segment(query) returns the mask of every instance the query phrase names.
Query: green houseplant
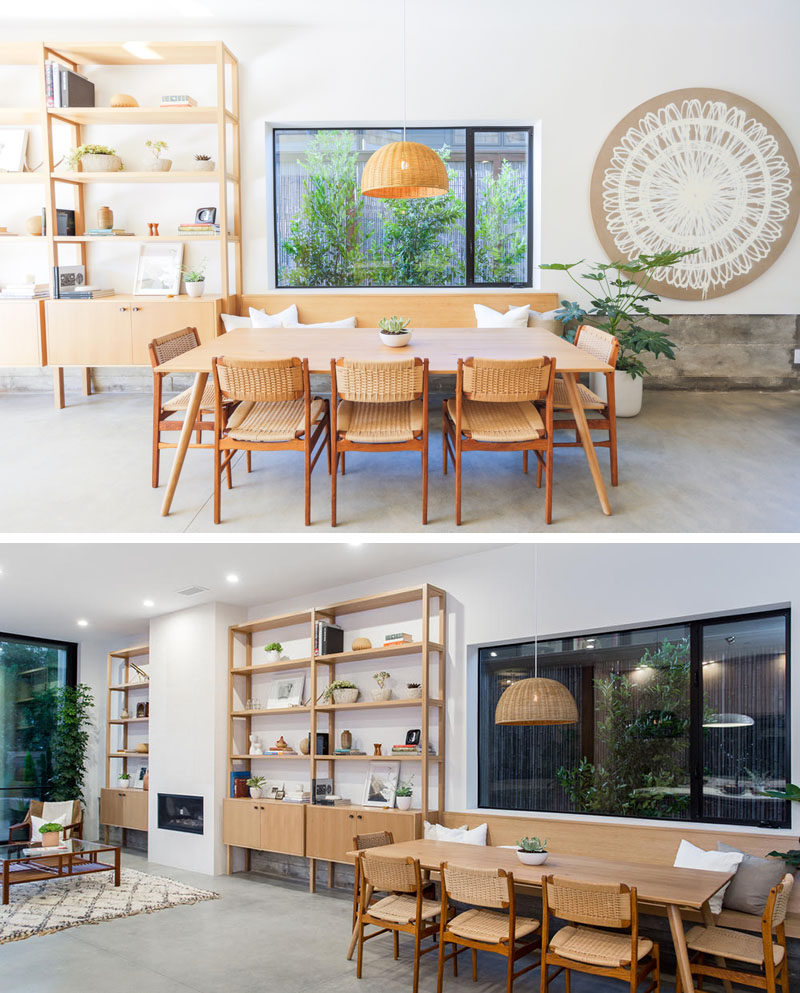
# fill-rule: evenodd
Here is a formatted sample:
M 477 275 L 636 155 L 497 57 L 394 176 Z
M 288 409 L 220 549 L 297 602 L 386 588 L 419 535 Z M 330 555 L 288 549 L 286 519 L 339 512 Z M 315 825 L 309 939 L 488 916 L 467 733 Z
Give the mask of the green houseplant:
M 265 778 L 261 776 L 251 776 L 246 781 L 248 786 L 251 798 L 258 799 L 262 797 Z
M 57 715 L 53 741 L 53 769 L 50 794 L 50 799 L 56 801 L 83 800 L 83 790 L 86 773 L 86 764 L 94 702 L 89 686 L 81 683 L 74 687 L 61 687 L 57 693 Z
M 356 684 L 348 680 L 335 680 L 327 686 L 323 692 L 323 699 L 329 703 L 332 699 L 335 704 L 352 703 L 358 699 L 359 694 L 359 690 Z
M 201 297 L 204 290 L 206 272 L 208 260 L 204 258 L 200 262 L 193 265 L 185 266 L 181 266 L 181 273 L 186 289 L 188 295 L 192 297 Z
M 375 679 L 378 685 L 378 689 L 372 691 L 372 699 L 376 701 L 385 701 L 391 699 L 391 688 L 385 686 L 386 681 L 390 678 L 390 673 L 384 671 L 380 671 L 373 674 L 373 679 Z
M 401 781 L 396 788 L 396 805 L 399 810 L 407 810 L 411 807 L 413 792 L 413 775 L 406 781 Z
M 162 140 L 145 140 L 145 147 L 150 151 L 153 157 L 149 167 L 151 171 L 170 171 L 173 160 L 161 158 L 161 154 L 168 149 L 168 143 Z
M 114 172 L 122 170 L 122 162 L 115 149 L 108 146 L 97 144 L 82 144 L 69 152 L 65 158 L 67 163 L 73 171 L 98 172 Z
M 650 304 L 660 302 L 660 297 L 647 291 L 648 285 L 657 271 L 676 264 L 699 249 L 686 251 L 666 251 L 653 255 L 642 255 L 632 260 L 588 264 L 577 279 L 572 270 L 584 264 L 584 260 L 574 263 L 553 263 L 540 265 L 540 269 L 564 272 L 583 291 L 590 296 L 588 309 L 575 301 L 561 300 L 562 306 L 556 315 L 558 320 L 574 329 L 581 324 L 589 324 L 613 334 L 620 343 L 615 376 L 616 410 L 617 416 L 635 416 L 641 408 L 643 377 L 649 373 L 641 357 L 647 354 L 675 359 L 675 344 L 662 329 L 669 324 L 669 317 L 652 313 Z M 605 398 L 605 378 L 599 374 L 592 374 L 592 389 Z M 654 327 L 647 322 L 654 322 L 662 327 Z
M 214 171 L 215 166 L 213 158 L 210 154 L 200 153 L 195 153 L 193 157 L 194 159 L 194 167 L 196 171 Z
M 535 836 L 531 838 L 526 836 L 521 839 L 517 842 L 517 855 L 519 860 L 523 863 L 529 865 L 538 865 L 543 864 L 548 860 L 549 856 L 547 849 L 547 839 L 541 839 Z
M 118 788 L 123 789 L 127 789 L 130 784 L 131 776 L 126 772 L 122 772 L 117 776 L 118 784 Z
M 60 840 L 60 836 L 63 829 L 63 825 L 57 822 L 48 822 L 40 827 L 39 831 L 41 836 L 43 848 L 51 848 L 58 847 Z
M 379 337 L 382 343 L 390 347 L 401 347 L 410 343 L 412 337 L 412 333 L 409 329 L 410 319 L 399 317 L 394 315 L 387 318 L 383 318 L 378 321 Z
M 268 662 L 276 662 L 280 660 L 283 647 L 281 643 L 277 642 L 268 643 L 263 649 L 267 655 Z
M 762 791 L 762 795 L 781 800 L 797 802 L 800 803 L 800 787 L 795 784 L 789 783 L 784 790 L 766 789 Z M 769 852 L 769 856 L 780 858 L 793 867 L 795 870 L 800 869 L 800 849 L 792 849 L 786 852 L 773 851 Z
M 417 699 L 421 697 L 422 691 L 421 682 L 406 682 L 406 697 L 409 699 Z

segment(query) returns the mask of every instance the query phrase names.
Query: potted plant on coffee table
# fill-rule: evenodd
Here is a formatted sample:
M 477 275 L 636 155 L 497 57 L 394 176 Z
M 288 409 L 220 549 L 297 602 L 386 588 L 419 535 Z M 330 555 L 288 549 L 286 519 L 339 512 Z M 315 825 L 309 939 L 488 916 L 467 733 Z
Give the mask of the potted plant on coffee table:
M 379 337 L 382 343 L 390 347 L 402 347 L 410 343 L 412 336 L 412 332 L 408 328 L 411 319 L 403 318 L 394 315 L 388 318 L 383 318 L 378 321 L 379 333 Z
M 520 862 L 529 865 L 540 865 L 546 863 L 549 857 L 546 847 L 547 839 L 524 837 L 517 842 L 517 855 Z
M 48 822 L 40 827 L 39 831 L 42 841 L 42 848 L 54 848 L 59 846 L 61 833 L 64 829 L 63 825 L 57 822 Z
M 204 291 L 206 270 L 207 268 L 207 259 L 203 259 L 198 264 L 187 266 L 181 266 L 181 273 L 185 286 L 187 294 L 191 297 L 201 297 Z
M 258 799 L 262 797 L 264 782 L 265 784 L 265 778 L 261 776 L 252 776 L 247 779 L 247 786 L 248 786 L 251 798 Z

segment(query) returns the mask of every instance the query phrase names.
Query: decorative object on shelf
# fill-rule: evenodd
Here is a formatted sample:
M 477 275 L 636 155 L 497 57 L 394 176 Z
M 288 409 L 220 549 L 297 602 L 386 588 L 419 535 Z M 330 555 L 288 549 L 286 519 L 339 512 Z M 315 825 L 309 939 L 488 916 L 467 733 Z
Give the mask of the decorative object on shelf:
M 336 680 L 328 685 L 323 692 L 323 699 L 328 702 L 332 699 L 334 704 L 347 704 L 356 702 L 360 692 L 356 684 L 348 680 Z
M 267 709 L 275 709 L 301 706 L 306 678 L 304 672 L 273 679 L 268 686 Z
M 231 798 L 242 798 L 248 796 L 247 780 L 250 775 L 250 771 L 238 770 L 230 772 L 230 788 L 229 792 Z
M 127 772 L 123 772 L 118 775 L 118 787 L 121 789 L 127 789 L 129 786 L 131 777 Z
M 202 296 L 205 285 L 205 276 L 207 265 L 207 259 L 202 259 L 199 263 L 189 266 L 183 266 L 181 270 L 183 279 L 187 293 L 191 297 L 198 297 Z M 278 652 L 278 659 L 273 659 L 273 661 L 279 661 L 281 649 L 279 647 Z
M 25 220 L 25 230 L 28 235 L 33 236 L 41 236 L 43 233 L 43 225 L 41 215 L 33 215 Z
M 529 865 L 540 865 L 548 862 L 549 854 L 546 849 L 547 839 L 524 837 L 517 842 L 517 856 L 520 862 Z
M 187 94 L 167 94 L 161 96 L 160 107 L 193 107 L 197 106 L 197 101 Z
M 250 797 L 253 799 L 260 799 L 263 794 L 263 787 L 265 782 L 265 778 L 261 776 L 252 776 L 247 779 L 247 785 L 249 789 Z
M 701 300 L 728 294 L 759 277 L 777 259 L 790 240 L 800 212 L 800 164 L 785 131 L 761 107 L 739 95 L 719 89 L 693 88 L 665 92 L 636 107 L 616 125 L 597 156 L 591 180 L 590 203 L 595 230 L 609 259 L 628 259 L 702 245 L 700 253 L 655 274 L 648 291 L 672 298 Z
M 107 206 L 100 206 L 97 211 L 97 229 L 108 230 L 113 229 L 113 210 Z
M 406 732 L 405 743 L 406 746 L 419 746 L 421 743 L 421 729 L 410 729 Z
M 195 223 L 200 224 L 216 224 L 217 207 L 204 207 L 196 209 L 195 219 Z
M 145 704 L 145 712 L 144 716 L 149 717 L 149 702 L 148 700 Z
M 119 715 L 121 719 L 128 719 L 129 717 L 129 712 L 126 707 L 123 706 L 122 710 L 120 711 L 120 715 Z
M 378 689 L 372 691 L 372 699 L 376 701 L 386 701 L 391 699 L 392 692 L 391 688 L 385 686 L 386 680 L 390 678 L 390 673 L 383 671 L 372 674 L 378 685 Z
M 121 93 L 116 93 L 111 96 L 109 107 L 116 108 L 125 108 L 138 107 L 139 105 L 135 97 L 129 94 Z
M 154 237 L 159 236 L 158 226 L 159 228 L 159 222 L 148 222 L 148 232 L 150 237 Z
M 96 144 L 83 144 L 71 150 L 65 158 L 67 162 L 73 170 L 93 173 L 102 172 L 117 172 L 122 170 L 123 166 L 122 161 L 117 154 L 116 150 L 108 146 Z
M 373 743 L 373 756 L 382 756 L 382 743 Z
M 282 735 L 281 735 L 273 747 L 280 751 L 290 750 L 290 747 Z
M 266 653 L 267 661 L 271 663 L 278 662 L 280 659 L 283 648 L 282 644 L 278 642 L 272 642 L 264 647 L 264 652 Z
M 25 165 L 26 154 L 28 139 L 28 132 L 26 128 L 16 127 L 1 127 L 0 132 L 0 172 L 23 172 Z
M 172 159 L 161 158 L 161 153 L 167 150 L 168 146 L 167 142 L 160 140 L 151 140 L 147 139 L 145 143 L 146 148 L 150 151 L 153 157 L 148 168 L 152 171 L 163 172 L 167 172 L 171 169 Z
M 64 829 L 64 825 L 56 822 L 48 822 L 40 826 L 39 831 L 42 841 L 42 848 L 54 848 L 59 846 L 61 833 Z
M 362 803 L 365 805 L 394 807 L 399 774 L 400 763 L 396 761 L 388 761 L 386 762 L 371 762 L 365 780 Z
M 138 777 L 140 785 L 149 782 L 148 773 L 148 769 L 146 765 L 141 765 L 139 769 Z M 142 786 L 143 790 L 144 789 L 148 788 L 143 785 Z
M 142 718 L 146 716 L 146 706 L 144 702 L 140 702 L 136 708 L 136 718 Z
M 76 213 L 74 209 L 60 208 L 56 208 L 56 234 L 59 236 L 76 236 L 76 224 L 75 226 Z M 47 215 L 46 208 L 42 208 L 42 234 L 47 235 Z
M 399 782 L 396 791 L 396 805 L 399 810 L 408 810 L 411 806 L 413 794 L 413 774 L 408 780 Z
M 142 789 L 145 791 L 149 791 L 149 770 L 146 770 L 144 775 L 142 779 Z
M 398 646 L 404 644 L 408 644 L 413 642 L 413 638 L 411 634 L 400 632 L 389 632 L 384 636 L 383 647 L 389 647 Z
M 349 751 L 352 747 L 352 741 L 353 741 L 351 732 L 348 730 L 343 730 L 340 737 L 341 749 Z
M 214 171 L 215 165 L 214 161 L 211 155 L 200 153 L 194 153 L 194 169 L 197 171 Z
M 301 754 L 306 755 L 310 754 L 310 733 L 301 739 L 298 744 L 298 748 Z
M 353 640 L 352 647 L 352 651 L 361 651 L 371 649 L 372 645 L 370 639 L 363 637 L 358 637 Z
M 344 632 L 340 625 L 325 621 L 316 621 L 314 629 L 314 657 L 340 653 L 344 650 Z
M 249 734 L 250 745 L 249 754 L 252 755 L 263 755 L 263 747 L 260 735 L 256 734 Z
M 179 294 L 184 244 L 164 242 L 158 245 L 150 244 L 141 244 L 134 287 L 134 294 L 164 296 Z M 158 225 L 154 224 L 154 235 L 158 234 Z
M 422 688 L 421 683 L 413 682 L 407 682 L 404 693 L 406 699 L 417 699 L 421 698 L 422 692 Z
M 312 781 L 312 802 L 318 803 L 325 799 L 329 796 L 333 794 L 333 780 L 329 778 L 318 778 Z
M 285 783 L 279 788 L 276 786 L 272 788 L 272 798 L 276 800 L 283 800 L 285 797 Z
M 408 345 L 412 338 L 412 331 L 407 328 L 410 323 L 410 318 L 402 318 L 397 316 L 393 316 L 388 318 L 383 318 L 378 321 L 379 337 L 382 343 L 390 347 L 402 347 Z
M 138 753 L 145 754 L 149 752 L 149 747 L 148 743 L 141 742 L 136 745 L 135 751 Z

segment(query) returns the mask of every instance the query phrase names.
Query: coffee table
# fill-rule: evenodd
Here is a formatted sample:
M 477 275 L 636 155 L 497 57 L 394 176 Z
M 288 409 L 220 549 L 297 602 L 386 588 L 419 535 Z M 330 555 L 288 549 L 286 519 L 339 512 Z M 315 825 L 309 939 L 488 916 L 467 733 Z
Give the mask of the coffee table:
M 114 886 L 120 886 L 120 847 L 76 839 L 68 840 L 66 849 L 46 854 L 24 854 L 30 846 L 25 843 L 0 845 L 0 863 L 2 867 L 2 905 L 8 905 L 10 886 L 21 883 L 50 880 L 99 872 L 114 872 Z M 104 853 L 113 854 L 113 863 L 102 861 L 97 857 Z

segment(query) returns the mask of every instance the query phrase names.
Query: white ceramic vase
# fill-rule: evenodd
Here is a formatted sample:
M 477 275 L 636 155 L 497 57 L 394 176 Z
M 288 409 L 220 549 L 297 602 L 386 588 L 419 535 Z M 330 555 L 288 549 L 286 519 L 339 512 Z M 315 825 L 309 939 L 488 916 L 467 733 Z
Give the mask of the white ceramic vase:
M 185 286 L 188 296 L 193 297 L 201 297 L 204 291 L 205 281 L 193 281 L 185 282 Z M 277 652 L 267 653 L 273 655 L 279 656 Z M 278 661 L 276 659 L 270 661 Z
M 410 809 L 412 801 L 412 796 L 396 796 L 396 804 L 397 808 L 404 811 Z
M 335 704 L 343 704 L 354 703 L 358 700 L 359 690 L 356 688 L 345 688 L 341 689 L 337 689 L 333 691 L 333 699 Z
M 250 787 L 249 789 L 250 797 L 253 799 L 258 799 L 262 798 L 262 788 L 258 787 Z
M 633 377 L 625 372 L 615 371 L 614 376 L 615 407 L 617 417 L 632 417 L 637 415 L 641 412 L 643 393 L 643 377 Z M 604 375 L 599 373 L 591 373 L 590 378 L 590 387 L 602 400 L 606 401 L 606 380 Z
M 213 172 L 215 168 L 215 164 L 213 160 L 195 160 L 194 169 L 197 171 Z
M 519 861 L 527 865 L 540 865 L 546 863 L 549 857 L 549 852 L 525 852 L 517 849 L 517 854 Z
M 272 650 L 265 653 L 267 662 L 271 663 L 275 663 L 280 661 L 280 652 L 278 651 Z M 192 293 L 188 290 L 192 285 L 191 283 L 187 284 L 187 291 L 193 296 L 197 296 L 201 294 L 196 293 Z
M 392 691 L 388 686 L 383 688 L 378 688 L 372 691 L 372 699 L 375 701 L 387 701 L 391 699 Z
M 83 155 L 80 160 L 80 169 L 84 172 L 115 172 L 122 170 L 122 161 L 117 155 L 97 154 L 92 153 Z
M 422 695 L 422 691 L 421 687 L 405 687 L 404 694 L 405 698 L 410 699 L 420 699 Z
M 130 779 L 118 779 L 118 789 L 126 789 L 129 787 Z
M 379 337 L 382 343 L 390 347 L 402 347 L 408 345 L 412 338 L 412 333 L 410 330 L 397 334 L 390 334 L 379 330 Z
M 150 165 L 150 171 L 165 172 L 170 171 L 172 164 L 172 160 L 159 158 L 152 161 Z

